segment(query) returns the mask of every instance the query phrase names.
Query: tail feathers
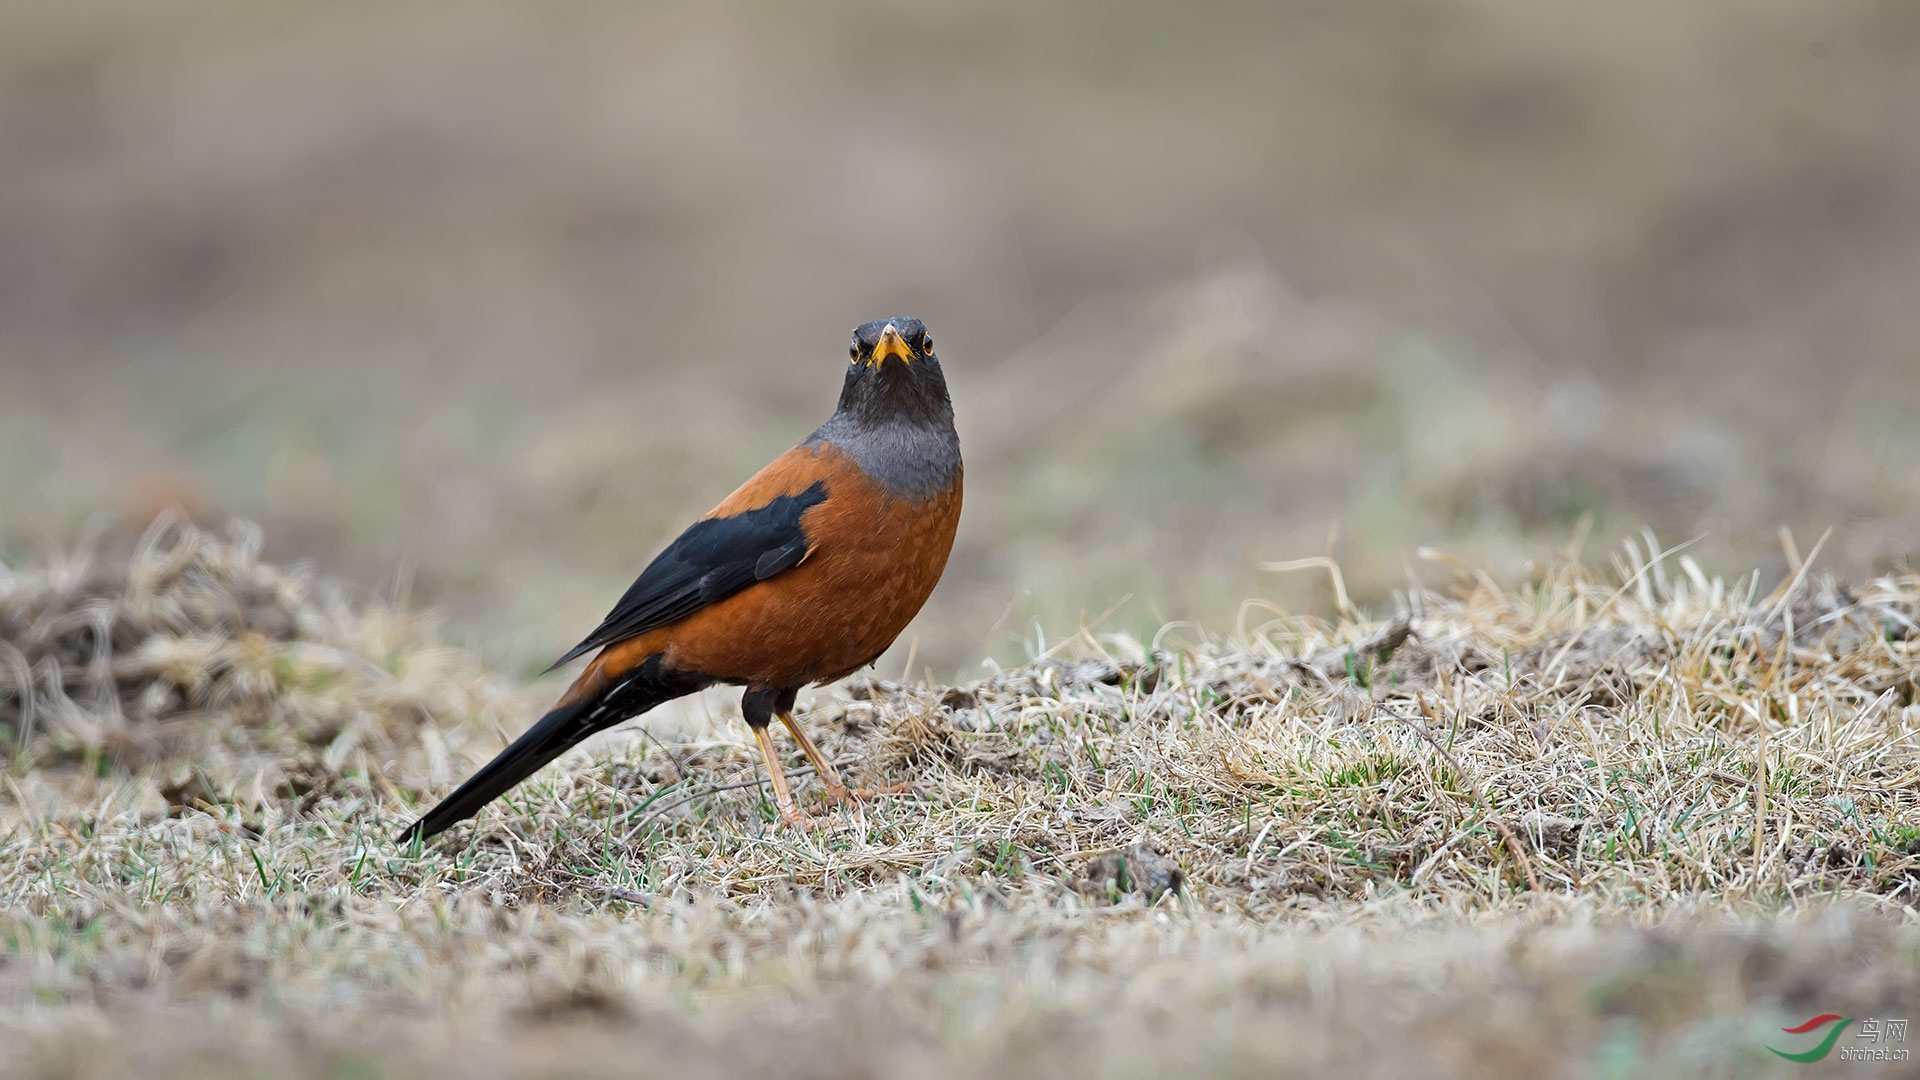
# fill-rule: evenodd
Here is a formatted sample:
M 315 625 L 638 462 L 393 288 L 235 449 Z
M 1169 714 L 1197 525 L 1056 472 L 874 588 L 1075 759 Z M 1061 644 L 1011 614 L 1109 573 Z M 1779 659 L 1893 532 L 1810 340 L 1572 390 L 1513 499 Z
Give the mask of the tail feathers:
M 425 840 L 476 814 L 481 808 L 590 735 L 672 699 L 700 689 L 707 681 L 667 671 L 657 655 L 621 679 L 609 680 L 593 667 L 555 707 L 426 815 L 395 838 L 398 843 Z M 580 693 L 584 686 L 594 691 Z
M 602 727 L 589 722 L 593 702 L 580 702 L 554 708 L 434 808 L 396 838 L 401 843 L 427 839 L 476 814 L 485 805 Z

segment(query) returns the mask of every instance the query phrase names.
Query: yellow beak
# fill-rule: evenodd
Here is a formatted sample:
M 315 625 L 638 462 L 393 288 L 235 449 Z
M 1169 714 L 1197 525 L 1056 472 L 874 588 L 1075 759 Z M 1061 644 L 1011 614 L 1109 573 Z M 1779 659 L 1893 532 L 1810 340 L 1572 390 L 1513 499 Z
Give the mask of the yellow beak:
M 870 367 L 878 367 L 889 357 L 897 357 L 910 365 L 914 357 L 911 348 L 890 322 L 883 330 L 868 362 Z

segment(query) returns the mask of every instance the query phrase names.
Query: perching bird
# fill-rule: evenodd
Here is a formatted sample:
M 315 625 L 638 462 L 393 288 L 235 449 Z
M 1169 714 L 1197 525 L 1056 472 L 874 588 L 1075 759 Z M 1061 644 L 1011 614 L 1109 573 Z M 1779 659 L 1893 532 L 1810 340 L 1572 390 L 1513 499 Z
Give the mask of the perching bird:
M 742 711 L 758 742 L 782 821 L 805 828 L 774 750 L 768 726 L 776 717 L 789 729 L 835 802 L 853 794 L 791 715 L 800 688 L 840 679 L 875 661 L 920 609 L 941 576 L 953 543 L 962 503 L 962 464 L 948 389 L 930 337 L 920 320 L 902 317 L 868 322 L 855 329 L 844 383 L 836 412 L 804 441 L 769 464 L 678 537 L 644 570 L 598 627 L 553 666 L 599 651 L 550 712 L 398 838 L 402 842 L 432 836 L 465 819 L 585 737 L 715 683 L 743 685 Z

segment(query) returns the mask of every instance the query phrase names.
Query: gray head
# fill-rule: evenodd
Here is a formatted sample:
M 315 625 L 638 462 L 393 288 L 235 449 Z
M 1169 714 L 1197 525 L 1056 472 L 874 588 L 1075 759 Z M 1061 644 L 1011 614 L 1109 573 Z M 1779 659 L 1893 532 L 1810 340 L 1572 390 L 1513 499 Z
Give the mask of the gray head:
M 890 490 L 911 498 L 929 497 L 949 490 L 960 469 L 960 454 L 948 389 L 930 337 L 922 321 L 907 316 L 873 320 L 855 329 L 849 351 L 851 360 L 836 413 L 803 444 L 831 443 L 852 456 L 864 472 Z

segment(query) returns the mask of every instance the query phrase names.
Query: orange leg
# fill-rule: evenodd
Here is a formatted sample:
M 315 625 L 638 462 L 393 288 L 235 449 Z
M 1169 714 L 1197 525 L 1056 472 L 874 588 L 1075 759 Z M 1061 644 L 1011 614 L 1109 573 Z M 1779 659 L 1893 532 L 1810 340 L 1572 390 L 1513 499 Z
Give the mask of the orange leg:
M 777 715 L 798 743 L 813 766 L 825 789 L 828 800 L 837 804 L 851 801 L 871 799 L 881 795 L 912 793 L 912 786 L 905 784 L 893 785 L 879 789 L 849 789 L 831 764 L 808 736 L 790 712 L 782 712 Z
M 777 757 L 768 725 L 751 725 L 764 759 L 778 812 L 782 822 L 791 827 L 804 830 L 811 829 L 820 823 L 799 813 L 795 805 L 787 779 Z

